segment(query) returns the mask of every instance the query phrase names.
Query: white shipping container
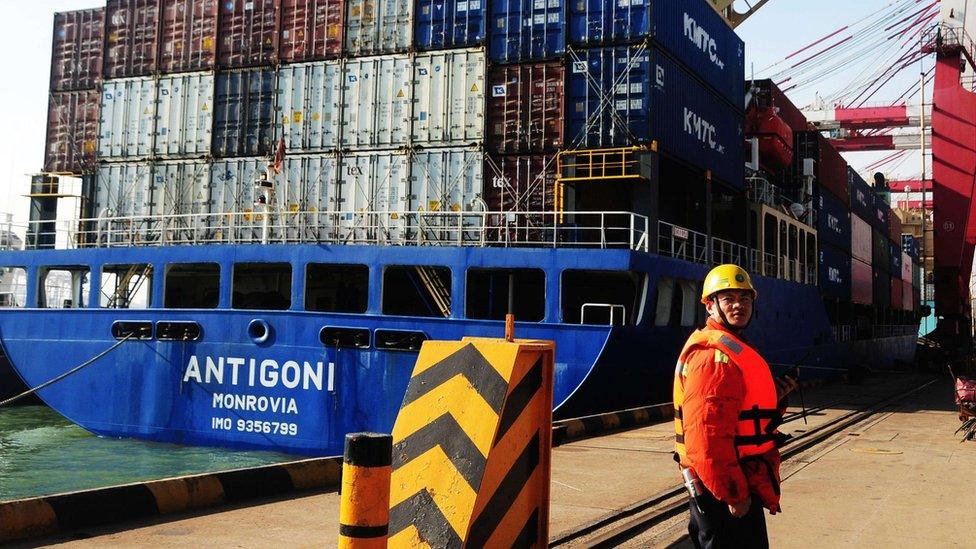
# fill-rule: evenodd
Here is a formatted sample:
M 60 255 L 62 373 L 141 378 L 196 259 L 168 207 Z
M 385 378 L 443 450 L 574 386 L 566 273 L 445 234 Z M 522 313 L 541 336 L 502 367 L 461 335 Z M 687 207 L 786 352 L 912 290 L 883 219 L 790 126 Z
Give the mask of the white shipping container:
M 853 214 L 851 216 L 852 232 L 852 256 L 868 264 L 872 262 L 872 233 L 871 226 L 857 215 Z
M 352 56 L 360 56 L 407 51 L 413 45 L 413 16 L 414 0 L 347 0 L 346 37 L 346 54 Z
M 124 164 L 100 164 L 96 177 L 95 186 L 94 214 L 98 217 L 124 217 L 149 215 L 151 199 L 152 171 L 150 163 L 126 163 Z
M 343 157 L 338 192 L 339 238 L 346 241 L 359 241 L 384 242 L 401 240 L 402 235 L 402 213 L 407 205 L 405 197 L 410 169 L 406 152 L 389 152 L 353 153 Z M 369 212 L 384 212 L 376 214 Z
M 283 136 L 288 151 L 327 151 L 336 149 L 339 144 L 341 93 L 341 66 L 339 60 L 313 63 L 289 65 L 280 68 L 278 74 L 276 135 L 274 141 Z
M 450 148 L 425 150 L 414 152 L 411 158 L 410 181 L 407 197 L 406 209 L 410 211 L 446 211 L 451 212 L 484 210 L 480 205 L 483 191 L 483 177 L 484 155 L 482 149 L 464 148 Z
M 343 71 L 343 85 L 342 146 L 354 148 L 391 148 L 407 144 L 411 126 L 412 66 L 410 57 L 406 55 L 386 56 L 346 60 Z
M 154 153 L 158 156 L 167 158 L 208 156 L 211 150 L 214 98 L 214 73 L 190 73 L 164 76 L 159 79 L 157 95 Z
M 283 173 L 279 176 L 276 185 L 277 202 L 281 208 L 290 211 L 302 211 L 313 212 L 336 211 L 337 197 L 339 181 L 339 162 L 338 155 L 316 155 L 312 156 L 296 156 L 286 157 Z
M 203 160 L 175 161 L 161 162 L 154 165 L 153 172 L 152 197 L 150 214 L 155 215 L 173 215 L 206 214 L 210 212 L 210 166 Z
M 912 271 L 913 260 L 911 258 L 906 252 L 902 252 L 901 267 L 901 279 L 906 283 L 906 287 L 911 286 L 913 282 Z
M 415 104 L 412 120 L 412 139 L 413 143 L 464 144 L 480 143 L 484 138 L 485 98 L 484 94 L 486 65 L 484 50 L 467 49 L 446 51 L 416 55 L 414 63 L 414 85 L 413 96 Z
M 323 240 L 334 239 L 336 235 L 335 225 L 338 217 L 335 213 L 339 183 L 339 160 L 337 155 L 287 156 L 283 170 L 276 185 L 277 205 L 281 210 L 289 239 L 300 239 L 306 241 L 313 239 Z
M 254 209 L 254 190 L 255 184 L 267 168 L 267 160 L 263 158 L 246 158 L 214 161 L 210 169 L 210 205 L 211 213 L 251 213 Z
M 416 238 L 419 231 L 423 239 L 450 242 L 470 241 L 479 239 L 483 219 L 479 216 L 451 215 L 456 212 L 483 211 L 483 179 L 484 153 L 481 148 L 452 148 L 448 149 L 433 149 L 416 152 L 411 157 L 411 174 L 406 206 L 410 211 L 425 212 L 417 214 L 416 218 L 408 217 L 404 220 L 407 238 Z
M 102 90 L 98 146 L 98 158 L 111 160 L 147 158 L 152 154 L 157 87 L 155 79 L 149 77 L 112 80 L 104 82 Z

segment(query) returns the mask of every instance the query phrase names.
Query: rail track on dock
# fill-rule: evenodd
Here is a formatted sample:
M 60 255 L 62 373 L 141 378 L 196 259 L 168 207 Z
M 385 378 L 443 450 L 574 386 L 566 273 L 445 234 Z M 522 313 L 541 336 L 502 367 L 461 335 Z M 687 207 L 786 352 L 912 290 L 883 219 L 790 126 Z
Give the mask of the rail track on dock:
M 687 538 L 686 521 L 680 520 L 688 511 L 688 496 L 683 484 L 675 485 L 641 501 L 636 502 L 616 512 L 563 533 L 550 540 L 550 547 L 617 547 L 640 536 L 645 539 L 649 535 L 655 540 L 650 545 L 671 545 Z M 810 452 L 833 440 L 839 435 L 885 412 L 887 408 L 928 387 L 938 380 L 933 379 L 918 386 L 885 396 L 871 403 L 863 405 L 794 436 L 780 449 L 785 473 L 787 465 L 795 464 Z M 842 402 L 838 400 L 807 410 L 806 415 L 827 409 Z M 805 414 L 795 413 L 786 415 L 784 423 L 798 421 Z

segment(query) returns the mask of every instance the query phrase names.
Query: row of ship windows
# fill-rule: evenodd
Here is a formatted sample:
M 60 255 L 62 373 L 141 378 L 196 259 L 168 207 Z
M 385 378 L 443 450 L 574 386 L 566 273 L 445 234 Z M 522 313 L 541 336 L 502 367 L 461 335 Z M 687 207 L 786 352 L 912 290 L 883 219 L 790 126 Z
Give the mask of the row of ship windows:
M 216 263 L 182 263 L 165 265 L 161 296 L 155 295 L 153 266 L 148 264 L 102 265 L 98 284 L 92 284 L 90 268 L 82 266 L 41 268 L 38 273 L 37 308 L 70 308 L 90 306 L 92 286 L 99 287 L 98 305 L 103 308 L 144 309 L 152 307 L 161 298 L 164 309 L 213 309 L 221 306 L 221 265 Z M 237 263 L 232 266 L 230 308 L 246 310 L 290 310 L 294 300 L 303 301 L 303 311 L 360 314 L 370 311 L 370 269 L 367 265 L 311 263 L 305 266 L 303 296 L 293 289 L 293 266 L 288 263 Z M 566 270 L 561 273 L 560 314 L 562 322 L 580 324 L 633 324 L 639 322 L 639 312 L 644 293 L 644 275 L 628 271 Z M 546 319 L 546 276 L 544 270 L 529 268 L 472 268 L 466 270 L 464 297 L 464 317 L 472 319 L 503 320 L 508 310 L 509 286 L 513 287 L 513 312 L 518 320 L 538 322 Z M 388 265 L 383 267 L 378 311 L 383 314 L 397 316 L 451 317 L 453 301 L 452 271 L 448 267 L 432 265 Z M 34 306 L 31 299 L 10 294 L 6 306 Z M 7 273 L 24 269 L 8 268 Z

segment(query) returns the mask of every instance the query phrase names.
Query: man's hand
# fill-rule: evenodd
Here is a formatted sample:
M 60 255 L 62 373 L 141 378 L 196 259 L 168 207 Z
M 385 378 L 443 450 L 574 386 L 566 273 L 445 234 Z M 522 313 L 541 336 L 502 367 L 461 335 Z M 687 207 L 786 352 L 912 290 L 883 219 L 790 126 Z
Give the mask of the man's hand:
M 745 516 L 748 512 L 751 506 L 751 497 L 740 503 L 735 505 L 731 504 L 729 506 L 730 513 L 737 518 L 741 518 Z
M 800 386 L 795 379 L 787 376 L 780 377 L 774 378 L 777 394 L 777 401 L 781 400 Z

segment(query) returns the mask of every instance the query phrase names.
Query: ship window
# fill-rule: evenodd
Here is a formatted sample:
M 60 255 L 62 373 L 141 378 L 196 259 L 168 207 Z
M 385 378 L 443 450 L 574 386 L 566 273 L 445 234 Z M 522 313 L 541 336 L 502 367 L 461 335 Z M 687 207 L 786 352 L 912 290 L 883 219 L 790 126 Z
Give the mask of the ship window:
M 788 256 L 788 238 L 787 225 L 785 221 L 781 220 L 779 222 L 779 239 L 778 237 L 779 244 L 778 257 L 784 257 Z
M 452 295 L 451 284 L 451 272 L 449 268 L 437 266 L 388 266 L 384 269 L 382 296 L 382 313 L 401 316 L 446 317 L 450 316 Z
M 680 285 L 682 289 L 682 296 L 680 321 L 680 325 L 684 327 L 689 327 L 694 326 L 696 318 L 697 306 L 700 296 L 697 296 L 696 285 L 693 281 L 681 280 Z
M 236 263 L 233 270 L 233 293 L 232 308 L 254 310 L 287 310 L 291 303 L 291 286 L 292 268 L 289 263 Z
M 305 298 L 305 309 L 311 311 L 350 313 L 363 313 L 367 310 L 368 298 L 368 286 L 369 268 L 364 265 L 330 264 L 309 264 L 306 269 Z
M 811 233 L 807 233 L 806 238 L 807 243 L 806 254 L 806 262 L 809 270 L 813 272 L 817 267 L 818 262 L 817 257 L 817 247 L 816 236 Z M 812 279 L 816 280 L 816 276 Z
M 188 263 L 186 264 L 174 264 L 167 266 L 165 277 L 165 284 L 164 307 L 168 308 L 189 309 L 198 309 L 215 308 L 219 305 L 220 266 L 215 263 Z
M 39 298 L 39 306 L 43 308 L 84 308 L 89 301 L 90 293 L 90 271 L 88 267 L 76 266 L 78 267 L 65 267 L 47 268 L 40 271 L 41 284 L 39 286 L 40 293 Z
M 758 242 L 758 215 L 756 211 L 750 209 L 748 212 L 748 247 L 755 249 L 759 249 Z
M 0 308 L 21 308 L 26 306 L 26 282 L 27 278 L 26 269 L 19 267 L 4 267 L 0 269 Z
M 514 312 L 515 320 L 535 322 L 542 321 L 545 314 L 545 273 L 538 269 L 490 269 L 472 268 L 467 271 L 467 285 L 465 310 L 467 318 L 476 319 L 504 320 L 507 312 L 510 276 L 514 282 Z
M 628 271 L 602 271 L 568 270 L 562 273 L 561 296 L 562 319 L 564 323 L 573 324 L 616 325 L 633 324 L 638 297 L 640 274 Z
M 762 273 L 768 275 L 775 275 L 776 270 L 775 267 L 777 259 L 777 243 L 776 220 L 773 216 L 768 213 L 764 215 L 763 230 L 763 266 Z
M 665 326 L 669 325 L 670 317 L 670 312 L 672 308 L 672 302 L 674 291 L 674 280 L 669 277 L 659 277 L 657 285 L 657 298 L 655 309 L 655 326 Z
M 151 304 L 152 284 L 152 267 L 148 264 L 118 264 L 116 265 L 103 265 L 100 286 L 100 308 L 138 309 L 149 308 Z
M 790 223 L 789 228 L 789 259 L 794 260 L 798 259 L 799 255 L 798 254 L 799 247 L 798 246 L 799 242 L 798 235 L 798 230 L 796 226 Z

